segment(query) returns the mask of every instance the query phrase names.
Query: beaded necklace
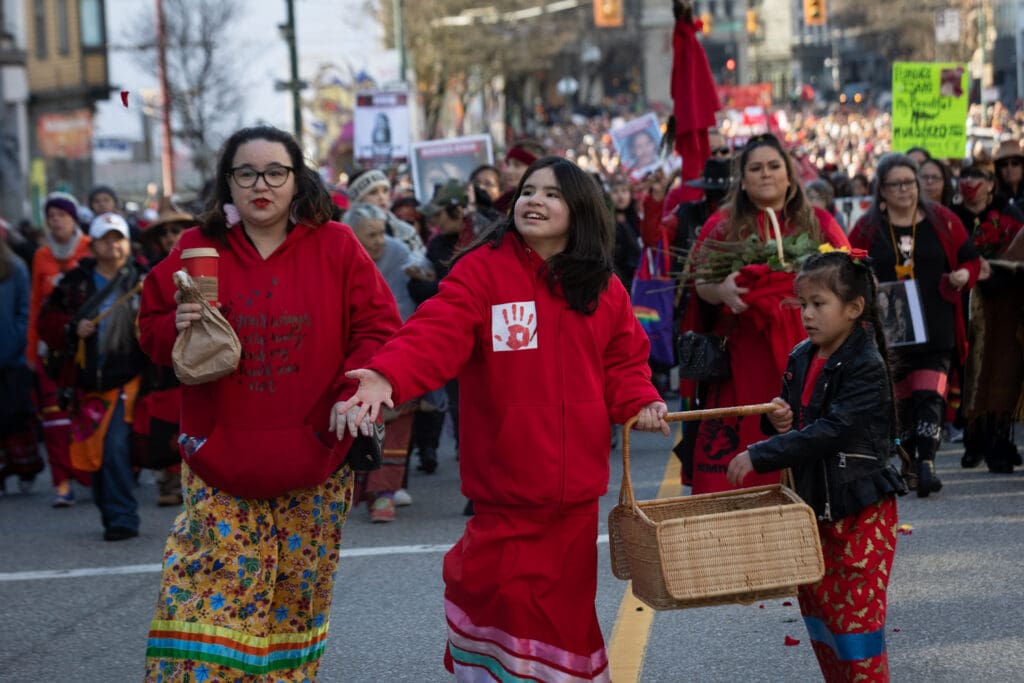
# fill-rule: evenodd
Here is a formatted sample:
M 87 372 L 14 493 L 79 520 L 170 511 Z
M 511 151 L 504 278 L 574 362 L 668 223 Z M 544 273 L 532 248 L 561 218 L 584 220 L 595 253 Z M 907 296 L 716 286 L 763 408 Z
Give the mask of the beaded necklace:
M 918 223 L 915 219 L 911 232 L 911 242 L 909 258 L 901 265 L 903 255 L 898 247 L 891 217 L 887 215 L 888 223 L 895 259 L 895 272 L 897 280 L 914 279 L 914 263 L 913 259 L 914 249 L 916 245 L 916 235 Z

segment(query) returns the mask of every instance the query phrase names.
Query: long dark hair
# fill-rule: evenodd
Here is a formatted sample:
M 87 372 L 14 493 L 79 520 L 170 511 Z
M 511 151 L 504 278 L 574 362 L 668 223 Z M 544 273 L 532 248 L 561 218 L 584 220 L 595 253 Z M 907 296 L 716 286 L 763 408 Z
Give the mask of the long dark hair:
M 600 294 L 606 289 L 613 270 L 614 236 L 615 229 L 613 217 L 604 202 L 602 189 L 593 178 L 572 162 L 560 157 L 548 156 L 534 161 L 525 171 L 510 204 L 513 208 L 509 216 L 456 255 L 455 260 L 484 244 L 496 248 L 510 232 L 520 239 L 515 223 L 515 206 L 528 179 L 539 170 L 549 167 L 554 174 L 569 212 L 568 242 L 565 249 L 546 261 L 546 281 L 553 292 L 561 291 L 571 310 L 588 315 L 596 311 Z
M 870 241 L 881 239 L 880 234 L 887 233 L 889 222 L 888 212 L 885 206 L 885 200 L 882 194 L 886 180 L 891 171 L 900 167 L 906 168 L 912 171 L 914 175 L 914 181 L 917 187 L 917 208 L 922 211 L 925 217 L 935 230 L 947 230 L 946 226 L 937 220 L 937 215 L 933 204 L 925 199 L 921 190 L 918 175 L 918 166 L 908 155 L 896 153 L 890 153 L 881 157 L 876 166 L 875 180 L 873 191 L 873 202 L 863 220 L 868 221 L 868 225 L 872 226 L 876 234 L 872 234 Z
M 758 226 L 757 219 L 760 210 L 751 200 L 742 186 L 743 176 L 752 152 L 761 147 L 770 147 L 779 154 L 785 166 L 789 185 L 786 193 L 783 211 L 785 218 L 793 228 L 793 234 L 807 233 L 817 242 L 821 242 L 821 229 L 812 207 L 804 193 L 792 159 L 775 136 L 770 134 L 764 134 L 752 137 L 742 149 L 736 161 L 735 180 L 724 202 L 724 207 L 728 213 L 727 240 L 736 241 L 757 233 Z
M 201 232 L 206 236 L 225 243 L 228 226 L 222 207 L 232 201 L 229 183 L 229 176 L 237 150 L 242 144 L 257 140 L 280 143 L 285 147 L 290 158 L 296 182 L 296 193 L 291 204 L 293 220 L 316 227 L 332 219 L 334 206 L 329 193 L 317 172 L 306 165 L 299 145 L 292 135 L 282 130 L 269 126 L 258 126 L 240 129 L 230 136 L 222 147 L 217 164 L 213 188 L 199 217 Z
M 804 263 L 794 282 L 794 287 L 798 287 L 801 282 L 808 282 L 833 292 L 844 304 L 853 302 L 858 296 L 864 299 L 864 309 L 857 322 L 867 324 L 867 330 L 872 333 L 877 348 L 885 366 L 891 402 L 891 418 L 890 437 L 895 438 L 899 433 L 897 404 L 893 380 L 893 363 L 884 333 L 878 301 L 877 280 L 868 264 L 855 262 L 848 253 L 839 250 L 811 255 Z

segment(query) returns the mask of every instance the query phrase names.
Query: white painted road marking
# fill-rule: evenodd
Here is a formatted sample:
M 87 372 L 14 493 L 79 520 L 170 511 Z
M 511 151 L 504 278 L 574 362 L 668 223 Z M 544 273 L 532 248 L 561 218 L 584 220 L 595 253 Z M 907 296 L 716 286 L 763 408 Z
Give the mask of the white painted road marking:
M 56 570 L 46 570 L 0 573 L 0 582 L 28 581 L 136 574 L 159 573 L 162 569 L 162 565 L 157 563 L 133 565 Z M 343 549 L 340 554 L 342 559 L 363 557 L 420 554 L 441 553 L 447 552 L 453 544 L 440 544 L 438 545 L 409 545 Z M 598 544 L 608 544 L 608 534 L 598 536 Z

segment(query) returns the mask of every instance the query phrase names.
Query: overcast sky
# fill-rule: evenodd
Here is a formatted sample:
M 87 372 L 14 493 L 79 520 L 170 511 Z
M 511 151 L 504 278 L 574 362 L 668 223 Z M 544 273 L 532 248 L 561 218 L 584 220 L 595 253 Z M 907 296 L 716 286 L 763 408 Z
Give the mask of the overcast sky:
M 349 66 L 381 78 L 394 60 L 389 61 L 382 43 L 382 29 L 365 10 L 366 0 L 295 0 L 300 79 L 312 80 L 321 64 L 334 63 L 347 72 Z M 276 27 L 286 22 L 287 11 L 285 0 L 245 0 L 235 38 L 239 52 L 239 60 L 246 64 L 245 79 L 250 86 L 241 120 L 244 125 L 261 120 L 290 130 L 292 118 L 289 93 L 274 91 L 275 81 L 289 79 L 288 50 Z M 119 93 L 113 93 L 110 101 L 99 103 L 95 131 L 95 136 L 141 139 L 142 129 L 139 111 L 142 107 L 141 92 L 157 88 L 156 74 L 144 72 L 137 67 L 132 55 L 115 47 L 125 44 L 127 30 L 143 7 L 153 4 L 152 0 L 106 0 L 108 40 L 112 46 L 109 55 L 109 77 L 113 87 L 131 92 L 128 110 L 121 105 Z

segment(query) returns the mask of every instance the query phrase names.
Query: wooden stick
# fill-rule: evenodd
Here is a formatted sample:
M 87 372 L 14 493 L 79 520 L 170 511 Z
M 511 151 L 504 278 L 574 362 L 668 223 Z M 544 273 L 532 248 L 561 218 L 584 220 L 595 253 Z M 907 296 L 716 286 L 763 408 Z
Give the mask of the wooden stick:
M 125 303 L 132 297 L 140 292 L 143 287 L 143 282 L 141 279 L 132 289 L 124 294 L 112 303 L 111 306 L 90 320 L 92 324 L 97 325 L 114 310 L 121 305 Z

